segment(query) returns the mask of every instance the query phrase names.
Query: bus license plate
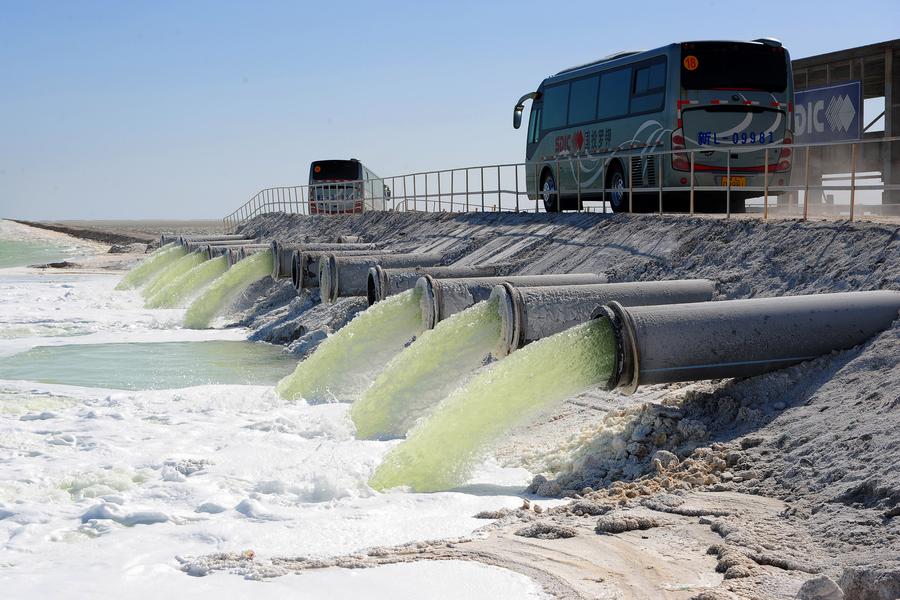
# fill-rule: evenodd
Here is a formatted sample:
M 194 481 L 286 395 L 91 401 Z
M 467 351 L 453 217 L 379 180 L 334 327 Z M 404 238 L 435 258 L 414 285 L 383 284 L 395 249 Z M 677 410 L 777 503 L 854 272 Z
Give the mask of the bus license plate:
M 732 188 L 737 187 L 746 187 L 747 184 L 746 177 L 742 176 L 730 176 L 730 185 Z M 721 179 L 721 184 L 724 188 L 729 185 L 729 178 L 724 175 Z

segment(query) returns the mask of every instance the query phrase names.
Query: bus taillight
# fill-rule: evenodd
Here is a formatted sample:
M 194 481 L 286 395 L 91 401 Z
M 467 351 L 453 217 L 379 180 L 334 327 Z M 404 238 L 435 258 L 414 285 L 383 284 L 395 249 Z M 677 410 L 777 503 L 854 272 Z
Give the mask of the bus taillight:
M 792 150 L 786 146 L 792 144 L 792 132 L 789 130 L 785 130 L 783 142 L 784 146 L 780 150 L 778 163 L 775 169 L 776 172 L 783 172 L 791 169 L 791 164 Z
M 672 155 L 672 168 L 676 170 L 685 171 L 690 170 L 690 162 L 687 154 L 682 152 L 674 152 Z M 671 138 L 671 149 L 674 151 L 685 149 L 685 142 L 682 129 L 678 128 L 673 131 Z

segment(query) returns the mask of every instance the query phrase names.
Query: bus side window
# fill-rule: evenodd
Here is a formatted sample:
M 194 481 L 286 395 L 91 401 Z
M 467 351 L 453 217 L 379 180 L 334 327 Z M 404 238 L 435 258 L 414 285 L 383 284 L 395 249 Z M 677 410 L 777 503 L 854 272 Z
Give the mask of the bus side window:
M 542 106 L 540 103 L 536 104 L 533 103 L 531 108 L 529 124 L 528 143 L 535 143 L 539 141 L 539 136 L 541 128 L 541 118 Z
M 571 82 L 571 87 L 569 103 L 568 123 L 570 126 L 596 120 L 596 115 L 597 99 L 599 78 L 595 76 Z
M 542 128 L 545 131 L 565 127 L 567 122 L 567 114 L 569 90 L 569 83 L 548 87 L 544 90 L 543 95 Z
M 631 110 L 633 114 L 656 111 L 663 107 L 664 101 L 666 80 L 666 65 L 665 60 L 661 60 L 638 67 L 635 71 L 634 81 L 632 89 Z
M 629 108 L 629 98 L 631 86 L 631 68 L 628 67 L 602 73 L 601 72 L 599 94 L 598 120 L 602 120 L 627 115 Z

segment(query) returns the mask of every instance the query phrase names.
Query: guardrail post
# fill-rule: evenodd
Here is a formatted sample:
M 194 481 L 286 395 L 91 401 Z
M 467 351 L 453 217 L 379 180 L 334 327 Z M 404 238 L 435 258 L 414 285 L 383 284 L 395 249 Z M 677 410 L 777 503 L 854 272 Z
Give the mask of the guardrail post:
M 466 189 L 465 196 L 466 200 L 465 201 L 465 212 L 469 212 L 469 192 L 470 194 L 469 185 L 469 169 L 470 168 L 466 167 L 465 172 L 465 185 Z
M 806 146 L 805 161 L 805 178 L 804 197 L 803 220 L 806 221 L 808 217 L 809 199 L 809 173 L 810 151 L 810 146 Z
M 695 212 L 695 150 L 692 149 L 690 153 L 690 215 L 693 216 Z
M 628 166 L 628 197 L 629 213 L 633 213 L 633 171 L 632 164 L 631 155 L 629 155 Z
M 851 144 L 851 178 L 850 201 L 850 214 L 849 219 L 852 223 L 854 220 L 855 204 L 856 178 L 857 148 L 857 143 Z
M 502 190 L 501 181 L 501 167 L 499 164 L 497 167 L 497 173 L 498 191 L 497 189 L 498 197 L 498 209 L 502 212 L 502 195 L 501 188 Z
M 514 165 L 515 189 L 515 210 L 518 214 L 519 210 L 519 186 L 518 171 L 519 163 Z
M 557 205 L 556 206 L 557 212 L 562 212 L 561 195 L 561 185 L 560 168 L 559 159 L 557 158 L 555 162 L 556 180 L 556 188 L 555 192 Z
M 768 190 L 769 186 L 768 167 L 768 147 L 764 151 L 764 221 L 768 221 Z
M 405 174 L 403 177 L 403 185 L 404 207 L 404 212 L 408 212 L 409 208 L 408 207 L 407 182 L 406 184 L 407 177 Z
M 730 163 L 731 159 L 731 154 L 730 149 L 727 153 L 726 166 L 726 178 L 727 182 L 726 195 L 726 218 L 730 218 L 731 213 L 730 208 L 731 182 L 731 167 Z
M 450 186 L 450 212 L 455 212 L 455 197 L 454 193 L 455 183 L 454 184 L 455 177 L 455 171 L 451 169 L 450 172 L 451 177 Z
M 484 212 L 485 210 L 485 200 L 484 177 L 484 167 L 480 167 L 480 175 L 481 197 L 481 211 Z
M 659 215 L 661 216 L 663 213 L 663 179 L 661 171 L 661 162 L 658 156 L 654 155 L 653 157 L 656 162 L 656 174 L 658 182 L 658 187 Z
M 577 167 L 576 174 L 577 201 L 577 212 L 582 212 L 581 184 L 580 179 L 580 163 L 576 160 L 573 166 Z
M 437 196 L 438 208 L 438 212 L 443 212 L 442 209 L 441 183 L 441 171 L 437 171 L 437 183 L 438 187 Z

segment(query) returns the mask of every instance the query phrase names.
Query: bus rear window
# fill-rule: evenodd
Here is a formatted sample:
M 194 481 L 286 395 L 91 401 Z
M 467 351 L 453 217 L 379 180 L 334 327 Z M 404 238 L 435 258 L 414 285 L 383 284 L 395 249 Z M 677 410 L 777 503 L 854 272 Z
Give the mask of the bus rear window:
M 356 180 L 360 179 L 360 163 L 356 161 L 342 160 L 328 160 L 311 163 L 310 179 L 315 181 L 322 180 Z
M 690 42 L 682 44 L 681 84 L 685 89 L 694 90 L 725 89 L 749 89 L 780 93 L 786 91 L 788 72 L 784 47 L 734 42 Z

